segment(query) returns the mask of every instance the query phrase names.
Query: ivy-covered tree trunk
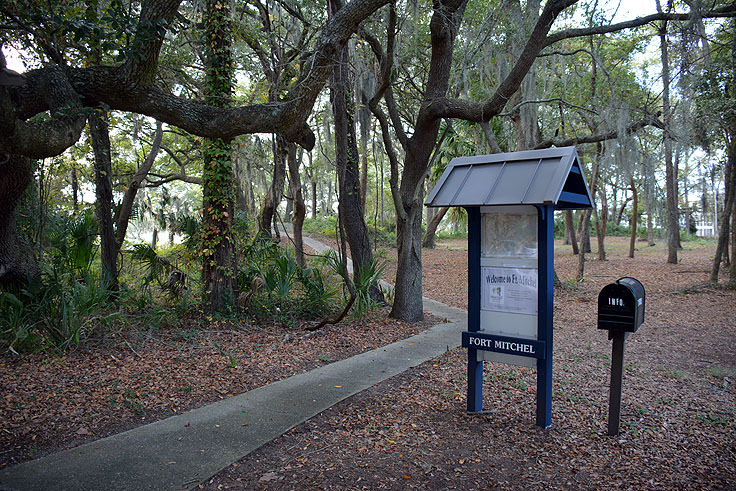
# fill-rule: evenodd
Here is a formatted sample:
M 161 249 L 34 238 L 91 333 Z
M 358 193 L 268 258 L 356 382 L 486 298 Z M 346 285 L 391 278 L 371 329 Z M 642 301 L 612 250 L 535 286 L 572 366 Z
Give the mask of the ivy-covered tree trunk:
M 202 149 L 204 165 L 202 176 L 203 186 L 203 247 L 202 251 L 203 275 L 206 304 L 209 310 L 219 312 L 225 311 L 233 303 L 235 276 L 231 234 L 234 194 L 234 186 L 232 168 L 232 152 L 230 139 L 216 138 L 207 138 Z M 231 38 L 229 14 L 230 10 L 229 4 L 220 0 L 207 0 L 205 22 L 206 30 L 205 34 L 207 58 L 206 103 L 219 107 L 228 107 L 231 103 L 233 68 L 232 56 L 230 44 Z

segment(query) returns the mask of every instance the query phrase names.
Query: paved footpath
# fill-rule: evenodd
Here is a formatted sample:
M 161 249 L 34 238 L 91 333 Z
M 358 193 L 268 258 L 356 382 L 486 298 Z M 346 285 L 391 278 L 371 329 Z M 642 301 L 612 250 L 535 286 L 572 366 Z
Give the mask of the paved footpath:
M 35 490 L 173 490 L 190 489 L 292 428 L 350 396 L 458 346 L 466 323 L 466 311 L 424 298 L 424 310 L 446 321 L 410 338 L 315 369 L 194 410 L 52 455 L 8 468 L 0 472 L 0 489 Z M 321 250 L 324 245 L 305 237 L 305 245 Z

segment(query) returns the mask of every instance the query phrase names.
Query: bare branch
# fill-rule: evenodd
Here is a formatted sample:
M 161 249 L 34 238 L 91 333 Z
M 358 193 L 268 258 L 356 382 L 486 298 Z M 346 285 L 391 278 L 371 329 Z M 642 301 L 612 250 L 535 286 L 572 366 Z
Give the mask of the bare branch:
M 159 152 L 163 135 L 163 124 L 157 120 L 154 138 L 149 151 L 144 161 L 131 180 L 125 193 L 116 222 L 116 239 L 118 244 L 122 244 L 125 237 L 135 198 L 143 180 L 147 178 L 148 174 L 154 163 Z
M 535 149 L 539 149 L 548 148 L 553 146 L 557 147 L 578 145 L 588 143 L 594 143 L 618 138 L 619 134 L 618 130 L 613 130 L 608 132 L 594 135 L 590 135 L 582 137 L 565 139 L 561 138 L 552 138 L 544 141 L 535 146 Z M 646 115 L 641 119 L 631 124 L 624 129 L 624 134 L 631 134 L 649 125 L 654 126 L 660 129 L 664 129 L 665 125 L 654 116 L 650 115 Z
M 488 121 L 480 121 L 480 126 L 490 146 L 493 153 L 501 153 L 501 149 L 494 134 L 491 129 Z
M 498 114 L 497 116 L 511 116 L 515 112 L 519 110 L 523 106 L 529 104 L 542 104 L 555 102 L 565 106 L 571 107 L 579 110 L 588 112 L 594 114 L 599 114 L 595 111 L 569 102 L 561 98 L 547 98 L 549 99 L 526 100 L 521 102 L 517 104 L 510 110 L 506 112 Z
M 661 12 L 614 24 L 605 25 L 582 28 L 562 30 L 549 35 L 544 42 L 544 48 L 561 40 L 587 36 L 605 34 L 633 28 L 640 27 L 653 22 L 662 20 L 681 21 L 686 21 L 696 18 L 709 18 L 736 17 L 736 4 L 732 4 L 706 12 L 692 13 L 677 13 Z
M 183 174 L 179 174 L 173 173 L 159 176 L 159 175 L 151 173 L 150 176 L 159 177 L 161 178 L 157 180 L 154 180 L 147 178 L 145 185 L 143 187 L 149 188 L 154 187 L 158 187 L 167 183 L 175 181 L 180 181 L 195 184 L 201 185 L 202 183 L 201 178 L 196 177 Z

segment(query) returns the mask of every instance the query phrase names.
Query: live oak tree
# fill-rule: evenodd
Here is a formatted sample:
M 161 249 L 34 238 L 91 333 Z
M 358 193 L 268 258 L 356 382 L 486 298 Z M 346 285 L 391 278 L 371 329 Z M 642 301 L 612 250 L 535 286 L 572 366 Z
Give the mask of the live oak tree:
M 36 50 L 43 61 L 43 67 L 27 71 L 23 77 L 4 76 L 0 88 L 0 153 L 3 157 L 0 166 L 0 228 L 5 232 L 0 240 L 0 281 L 27 280 L 35 274 L 34 261 L 30 251 L 15 234 L 14 213 L 18 199 L 32 178 L 32 160 L 58 155 L 79 140 L 90 109 L 103 105 L 108 109 L 143 114 L 203 137 L 229 139 L 241 134 L 272 132 L 309 149 L 314 145 L 314 135 L 305 122 L 329 74 L 333 56 L 357 29 L 359 23 L 389 0 L 365 0 L 351 2 L 326 23 L 306 57 L 297 76 L 280 101 L 226 108 L 180 96 L 157 81 L 159 56 L 168 31 L 180 21 L 177 14 L 181 0 L 145 1 L 126 11 L 139 14 L 119 17 L 121 28 L 130 33 L 117 47 L 118 61 L 94 64 L 82 67 L 72 66 L 57 40 L 78 31 L 76 24 L 62 22 L 50 34 L 33 26 L 57 22 L 57 18 L 40 3 L 28 5 L 21 2 L 6 2 L 0 10 L 3 23 L 12 27 L 19 38 Z M 4 57 L 1 69 L 6 74 Z M 86 5 L 73 4 L 83 10 Z
M 697 143 L 706 150 L 721 148 L 725 149 L 725 200 L 723 212 L 719 219 L 720 225 L 718 242 L 710 277 L 712 283 L 717 284 L 721 266 L 731 234 L 731 249 L 732 257 L 728 282 L 731 288 L 736 287 L 736 251 L 734 247 L 736 207 L 736 106 L 734 102 L 736 95 L 736 40 L 734 19 L 729 19 L 716 33 L 716 42 L 712 43 L 702 71 L 695 80 L 696 110 L 695 130 Z
M 390 0 L 351 0 L 326 22 L 299 62 L 299 71 L 272 102 L 223 107 L 191 98 L 164 83 L 167 68 L 159 63 L 161 51 L 171 40 L 175 31 L 195 29 L 178 0 L 144 1 L 120 10 L 121 2 L 109 2 L 113 9 L 110 14 L 124 34 L 106 48 L 116 57 L 79 66 L 71 62 L 68 53 L 77 49 L 76 33 L 105 37 L 104 33 L 70 15 L 60 19 L 39 2 L 6 1 L 0 8 L 3 25 L 12 27 L 13 43 L 36 50 L 43 65 L 19 78 L 5 71 L 0 81 L 0 231 L 6 231 L 0 237 L 0 281 L 28 277 L 33 274 L 33 262 L 27 250 L 14 234 L 14 210 L 19 196 L 32 178 L 32 159 L 58 155 L 78 140 L 93 108 L 143 114 L 196 135 L 226 140 L 247 133 L 276 133 L 286 141 L 311 149 L 316 141 L 307 121 L 341 50 L 362 22 Z M 369 105 L 379 122 L 392 169 L 390 181 L 396 213 L 399 255 L 393 316 L 409 320 L 421 319 L 421 228 L 423 192 L 431 155 L 437 149 L 440 121 L 455 118 L 485 125 L 509 109 L 507 102 L 517 93 L 541 51 L 561 41 L 593 35 L 602 35 L 659 21 L 688 21 L 691 14 L 663 12 L 625 22 L 551 31 L 552 24 L 562 12 L 576 4 L 576 0 L 553 0 L 543 5 L 535 23 L 524 31 L 515 54 L 490 94 L 479 97 L 464 91 L 456 95 L 451 90 L 454 51 L 468 2 L 464 0 L 434 0 L 427 30 L 419 24 L 414 37 L 415 50 L 423 52 L 428 64 L 418 67 L 394 67 L 395 54 L 396 16 L 390 14 L 387 44 L 371 43 L 381 63 L 380 77 Z M 417 85 L 416 111 L 394 94 L 400 79 Z M 735 15 L 731 4 L 698 14 L 702 18 Z M 550 145 L 566 144 L 564 138 L 548 138 Z M 87 3 L 66 4 L 83 11 Z M 488 29 L 491 36 L 497 32 L 492 25 Z M 393 137 L 401 148 L 395 151 Z
M 394 303 L 391 313 L 393 317 L 413 321 L 423 318 L 422 302 L 421 229 L 423 198 L 423 186 L 431 154 L 437 140 L 440 121 L 445 118 L 457 118 L 479 123 L 486 123 L 501 113 L 510 99 L 518 90 L 537 56 L 543 48 L 566 39 L 613 32 L 645 25 L 657 20 L 687 20 L 691 15 L 662 12 L 620 23 L 586 28 L 572 28 L 550 33 L 553 22 L 566 9 L 577 3 L 577 0 L 553 0 L 546 3 L 532 29 L 528 31 L 517 59 L 490 97 L 481 102 L 447 96 L 453 61 L 454 47 L 467 4 L 467 0 L 438 0 L 432 3 L 433 13 L 429 24 L 431 49 L 430 60 L 423 79 L 419 109 L 409 122 L 402 118 L 390 86 L 393 56 L 393 31 L 388 29 L 389 38 L 386 51 L 373 39 L 374 50 L 384 69 L 382 75 L 383 83 L 377 92 L 385 101 L 387 115 L 373 100 L 370 107 L 381 124 L 384 141 L 392 161 L 391 188 L 396 211 L 398 258 Z M 403 169 L 399 180 L 398 155 L 389 136 L 390 129 L 394 132 L 404 154 Z M 734 7 L 730 5 L 704 14 L 703 17 L 733 15 Z M 414 131 L 411 135 L 406 132 L 407 125 Z

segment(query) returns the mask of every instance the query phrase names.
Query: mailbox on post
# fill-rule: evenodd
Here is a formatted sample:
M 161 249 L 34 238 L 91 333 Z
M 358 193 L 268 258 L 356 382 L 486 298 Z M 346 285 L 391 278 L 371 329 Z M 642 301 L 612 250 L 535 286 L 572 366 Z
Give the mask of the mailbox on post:
M 583 165 L 574 146 L 557 148 L 455 158 L 450 162 L 424 204 L 431 207 L 462 206 L 468 211 L 468 330 L 462 333 L 462 346 L 468 349 L 468 373 L 467 406 L 469 412 L 482 412 L 483 362 L 488 361 L 537 368 L 537 401 L 536 424 L 545 428 L 551 425 L 553 338 L 554 210 L 583 209 L 592 207 L 591 197 L 583 172 Z
M 598 295 L 598 328 L 611 331 L 636 332 L 644 321 L 645 301 L 645 290 L 643 286 L 636 278 L 624 277 L 604 287 Z
M 612 340 L 611 375 L 609 403 L 608 435 L 613 436 L 619 433 L 620 412 L 624 357 L 624 344 L 629 335 L 637 330 L 644 321 L 645 305 L 645 290 L 642 284 L 636 278 L 624 277 L 611 284 L 605 286 L 598 295 L 598 328 L 608 330 L 608 338 Z

